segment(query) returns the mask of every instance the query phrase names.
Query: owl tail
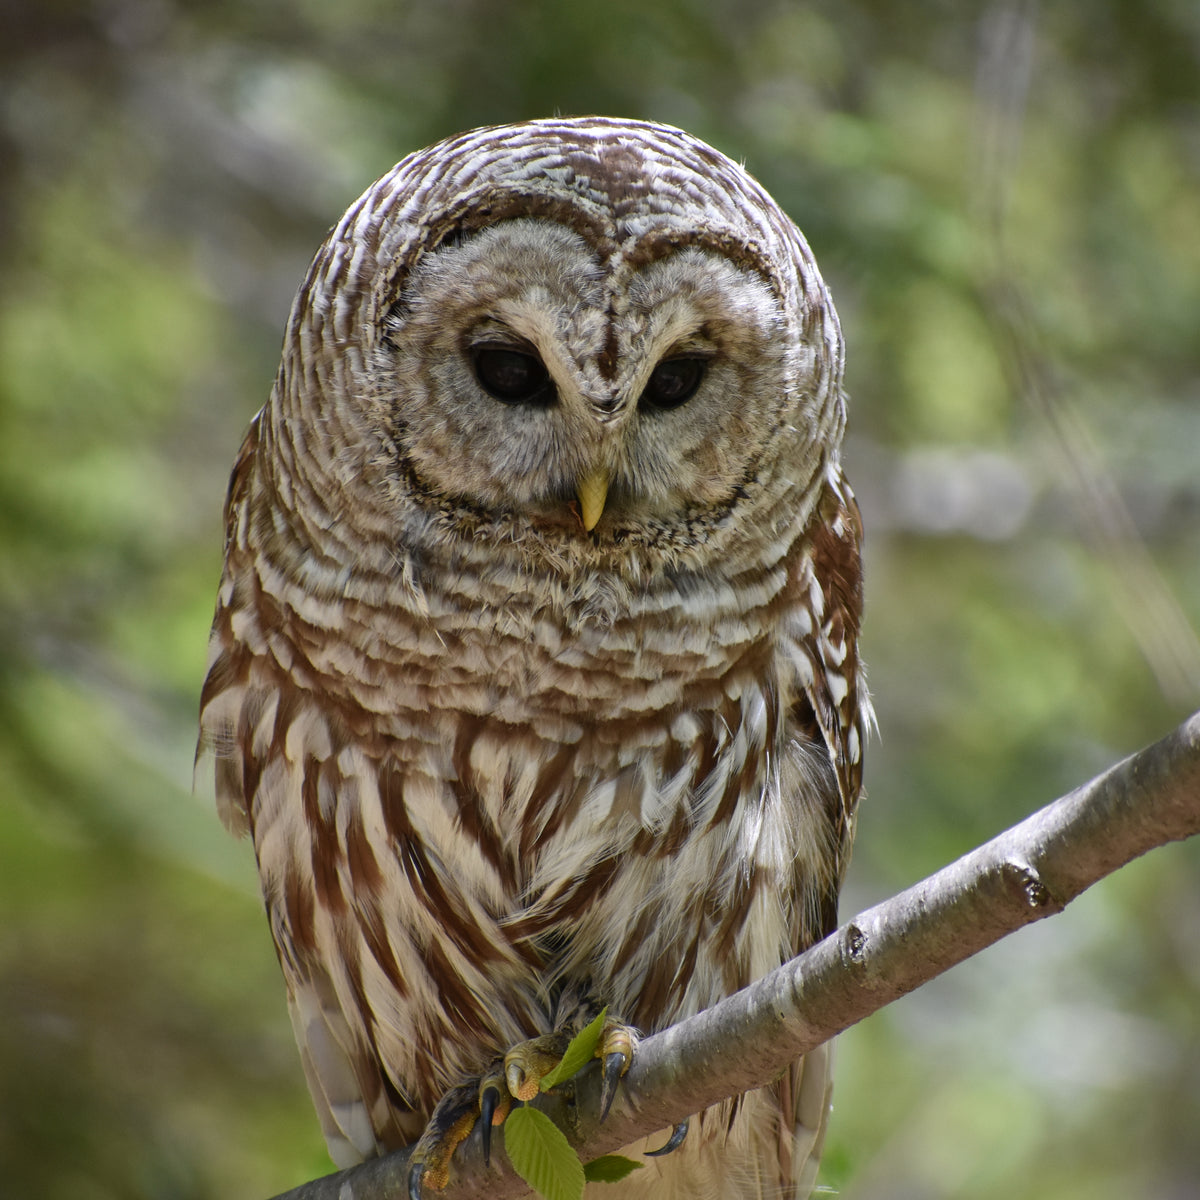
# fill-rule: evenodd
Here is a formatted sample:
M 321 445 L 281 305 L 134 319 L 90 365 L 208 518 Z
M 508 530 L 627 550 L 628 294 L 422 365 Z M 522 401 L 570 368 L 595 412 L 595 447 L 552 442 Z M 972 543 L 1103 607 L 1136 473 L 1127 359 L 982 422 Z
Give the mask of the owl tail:
M 793 1105 L 794 1119 L 792 1143 L 792 1173 L 795 1200 L 807 1200 L 815 1188 L 832 1099 L 833 1069 L 833 1043 L 829 1042 L 809 1052 L 793 1070 Z

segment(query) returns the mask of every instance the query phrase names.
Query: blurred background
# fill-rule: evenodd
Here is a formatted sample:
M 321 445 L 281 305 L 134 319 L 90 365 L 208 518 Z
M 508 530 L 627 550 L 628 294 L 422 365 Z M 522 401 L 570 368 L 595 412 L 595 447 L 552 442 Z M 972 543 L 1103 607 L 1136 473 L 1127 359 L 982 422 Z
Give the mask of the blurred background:
M 248 846 L 224 835 L 207 794 L 190 790 L 195 713 L 220 562 L 223 487 L 244 427 L 269 392 L 290 299 L 325 231 L 364 188 L 406 153 L 465 127 L 557 113 L 612 113 L 680 124 L 748 165 L 808 234 L 846 326 L 851 422 L 846 457 L 868 527 L 866 651 L 882 734 L 868 752 L 867 788 L 844 916 L 923 876 L 1177 724 L 1200 700 L 1200 9 L 1192 0 L 1093 0 L 1087 6 L 758 0 L 421 0 L 0 0 L 0 1192 L 21 1199 L 265 1197 L 330 1169 L 303 1083 Z M 1020 934 L 844 1035 L 824 1182 L 848 1199 L 1193 1197 L 1200 1188 L 1200 844 L 1162 849 L 1087 893 L 1064 915 Z

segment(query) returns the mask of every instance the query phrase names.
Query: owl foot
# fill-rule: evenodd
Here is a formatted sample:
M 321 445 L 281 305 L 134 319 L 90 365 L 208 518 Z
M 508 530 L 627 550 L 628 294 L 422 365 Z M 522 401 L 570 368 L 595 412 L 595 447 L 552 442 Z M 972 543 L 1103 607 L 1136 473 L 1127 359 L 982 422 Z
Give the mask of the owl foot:
M 541 1090 L 541 1080 L 562 1061 L 573 1031 L 559 1031 L 517 1044 L 476 1081 L 465 1083 L 449 1090 L 437 1105 L 411 1156 L 408 1180 L 409 1200 L 421 1200 L 424 1187 L 440 1192 L 449 1181 L 449 1164 L 456 1149 L 470 1134 L 478 1120 L 485 1163 L 490 1163 L 492 1129 L 504 1122 L 513 1106 L 532 1100 Z M 619 1082 L 632 1062 L 635 1033 L 630 1027 L 614 1023 L 605 1026 L 594 1054 L 602 1063 L 601 1120 L 608 1116 Z M 684 1135 L 677 1129 L 668 1144 L 656 1153 L 665 1154 L 676 1147 Z
M 559 1031 L 520 1044 L 509 1051 L 504 1060 L 503 1077 L 509 1093 L 515 1100 L 530 1101 L 540 1092 L 542 1079 L 561 1062 L 571 1038 L 570 1031 Z M 601 1104 L 601 1119 L 606 1119 L 616 1093 L 616 1086 L 632 1064 L 636 1032 L 629 1026 L 612 1022 L 604 1026 L 594 1054 L 602 1063 Z
M 558 1063 L 569 1042 L 569 1034 L 560 1032 L 529 1040 L 512 1048 L 502 1061 L 498 1060 L 479 1083 L 479 1112 L 481 1124 L 481 1138 L 485 1162 L 490 1164 L 492 1127 L 503 1123 L 514 1102 L 521 1103 L 531 1100 L 539 1093 L 541 1081 Z
M 632 1063 L 634 1034 L 630 1027 L 622 1025 L 606 1025 L 595 1055 L 603 1061 L 603 1072 L 601 1098 L 601 1121 L 607 1117 L 615 1094 L 617 1084 Z M 649 1157 L 662 1157 L 671 1153 L 682 1145 L 688 1132 L 689 1122 L 686 1118 L 674 1127 L 668 1140 L 660 1149 L 644 1152 Z

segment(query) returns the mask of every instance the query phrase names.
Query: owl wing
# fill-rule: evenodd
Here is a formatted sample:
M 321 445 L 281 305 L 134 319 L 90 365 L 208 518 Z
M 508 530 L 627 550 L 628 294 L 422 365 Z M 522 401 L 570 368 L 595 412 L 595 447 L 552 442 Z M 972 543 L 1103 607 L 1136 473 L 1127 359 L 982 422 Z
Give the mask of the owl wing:
M 341 880 L 354 872 L 345 832 L 334 830 L 320 799 L 346 787 L 335 751 L 345 747 L 345 733 L 325 718 L 309 681 L 298 680 L 291 671 L 291 656 L 280 634 L 281 611 L 258 577 L 254 547 L 270 530 L 252 528 L 255 513 L 270 511 L 263 494 L 270 489 L 261 472 L 261 423 L 257 416 L 247 431 L 231 475 L 225 505 L 225 563 L 210 643 L 209 664 L 201 697 L 197 761 L 211 752 L 218 812 L 231 833 L 252 835 L 269 922 L 287 989 L 288 1007 L 310 1092 L 332 1157 L 342 1167 L 379 1153 L 381 1136 L 399 1145 L 417 1136 L 421 1122 L 402 1132 L 392 1126 L 408 1106 L 399 1101 L 364 1041 L 371 1029 L 358 1006 L 345 1003 L 348 992 L 366 1003 L 362 981 L 368 969 L 336 971 L 363 949 L 363 927 L 381 924 L 376 892 L 367 892 L 357 911 L 348 909 Z
M 826 789 L 826 811 L 834 849 L 832 876 L 826 883 L 816 935 L 821 938 L 836 929 L 838 892 L 848 863 L 862 781 L 862 748 L 874 720 L 858 649 L 863 604 L 861 556 L 862 524 L 858 505 L 839 468 L 830 468 L 812 523 L 806 551 L 799 561 L 793 586 L 797 609 L 790 656 L 797 669 L 798 685 L 789 715 L 793 737 L 826 749 L 834 786 Z
M 861 518 L 855 498 L 838 468 L 832 467 L 817 506 L 806 551 L 800 561 L 793 586 L 798 605 L 792 654 L 801 685 L 790 711 L 793 736 L 806 744 L 825 747 L 828 757 L 824 798 L 833 851 L 826 880 L 801 882 L 805 891 L 815 883 L 818 891 L 808 894 L 818 911 L 797 924 L 796 954 L 836 928 L 838 894 L 849 856 L 862 777 L 862 746 L 874 719 L 857 650 L 862 611 Z M 783 1119 L 780 1130 L 780 1161 L 796 1197 L 808 1197 L 815 1184 L 831 1101 L 833 1044 L 829 1042 L 809 1052 L 783 1075 L 775 1087 Z

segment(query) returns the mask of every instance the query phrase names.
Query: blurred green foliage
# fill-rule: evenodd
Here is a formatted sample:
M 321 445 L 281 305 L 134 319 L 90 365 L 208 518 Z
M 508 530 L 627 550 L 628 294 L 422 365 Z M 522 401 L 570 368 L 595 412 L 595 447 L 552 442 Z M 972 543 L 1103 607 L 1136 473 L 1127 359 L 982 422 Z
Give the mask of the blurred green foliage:
M 880 720 L 845 907 L 849 912 L 917 878 L 1169 728 L 1197 704 L 1195 624 L 1200 612 L 1200 12 L 1190 0 L 1099 0 L 1086 6 L 754 0 L 384 2 L 380 0 L 12 0 L 0 7 L 0 1137 L 0 1192 L 47 1199 L 262 1197 L 329 1169 L 295 1055 L 248 848 L 224 837 L 203 787 L 191 794 L 193 720 L 219 566 L 223 485 L 243 428 L 268 391 L 289 299 L 326 228 L 359 192 L 403 154 L 464 127 L 554 113 L 599 111 L 679 123 L 747 163 L 808 234 L 847 327 L 851 430 L 846 456 L 869 529 L 867 650 Z M 826 1180 L 848 1198 L 1175 1197 L 1200 1192 L 1200 851 L 1189 845 L 1158 852 L 1087 894 L 1064 916 L 1018 936 L 844 1036 Z M 1113 482 L 1125 499 L 1128 527 L 1094 497 Z

